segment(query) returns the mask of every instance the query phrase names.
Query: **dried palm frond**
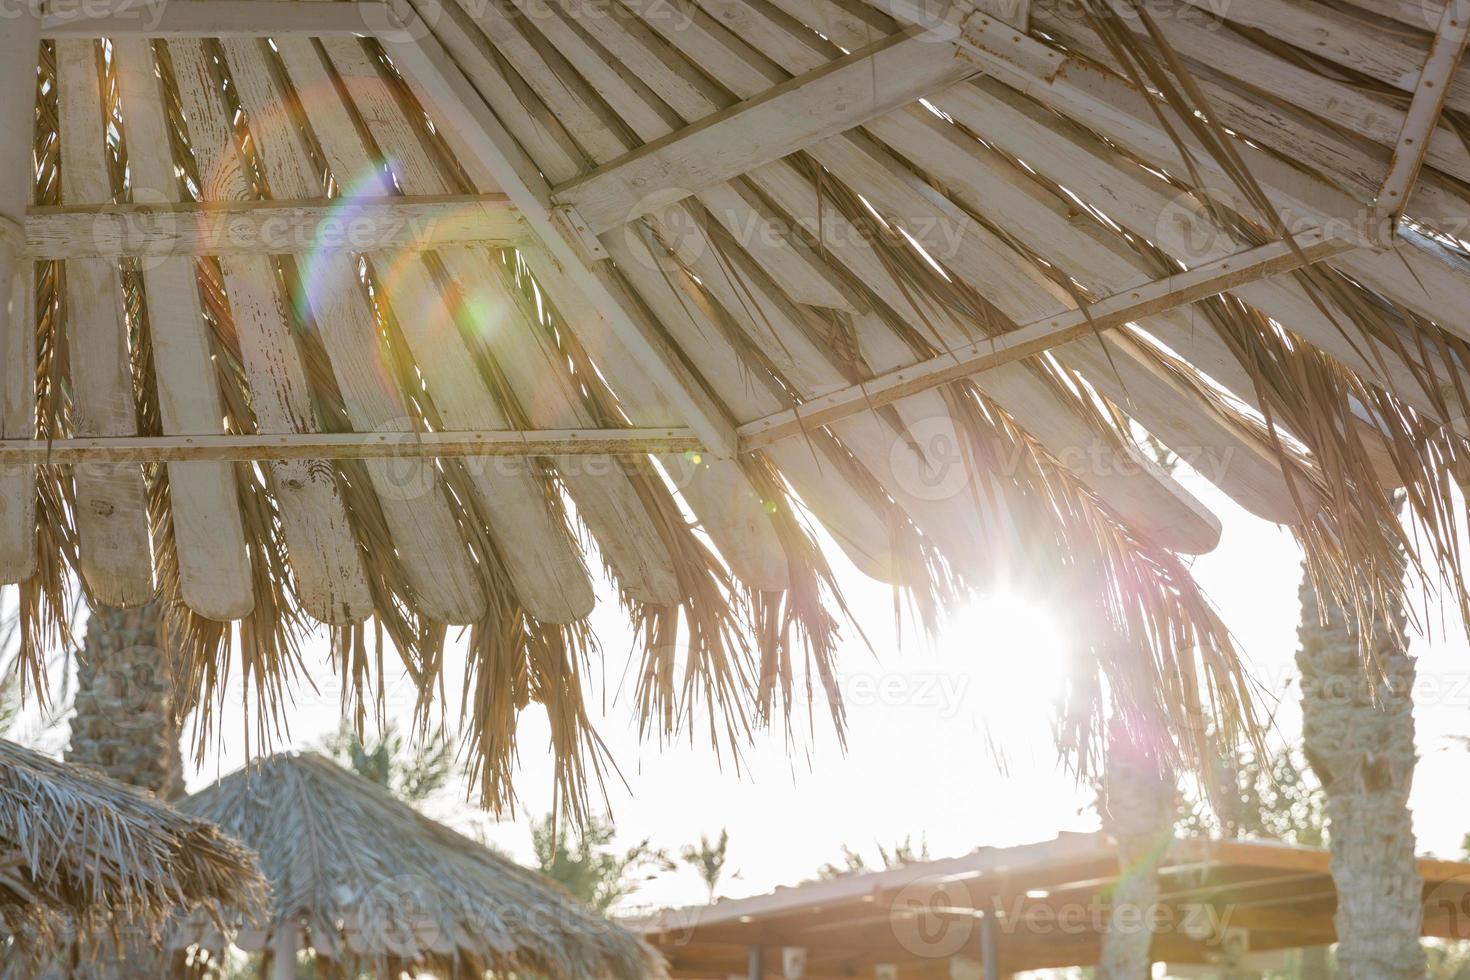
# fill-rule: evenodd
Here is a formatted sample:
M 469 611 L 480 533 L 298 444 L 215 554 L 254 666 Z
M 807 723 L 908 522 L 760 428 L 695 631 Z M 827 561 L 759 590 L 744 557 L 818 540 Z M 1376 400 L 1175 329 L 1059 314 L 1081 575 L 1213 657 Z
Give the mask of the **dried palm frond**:
M 215 921 L 248 919 L 264 908 L 266 889 L 255 856 L 208 821 L 184 817 L 146 794 L 89 770 L 61 763 L 0 739 L 0 954 L 0 974 L 23 976 L 27 964 L 35 967 L 60 954 L 86 959 L 124 940 L 120 930 L 144 929 L 156 938 L 175 915 L 192 912 Z

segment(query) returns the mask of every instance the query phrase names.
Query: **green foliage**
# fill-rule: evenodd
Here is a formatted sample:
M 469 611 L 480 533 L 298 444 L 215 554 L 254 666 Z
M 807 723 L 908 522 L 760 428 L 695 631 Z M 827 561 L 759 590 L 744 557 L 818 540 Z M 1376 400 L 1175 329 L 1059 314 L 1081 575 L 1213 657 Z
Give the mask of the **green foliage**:
M 878 849 L 882 869 L 891 869 L 932 860 L 926 839 L 922 836 L 916 848 L 908 835 L 902 840 L 893 845 L 891 849 L 879 844 Z M 877 869 L 870 868 L 863 856 L 848 845 L 843 844 L 841 863 L 827 863 L 820 867 L 817 873 L 820 881 Z
M 327 755 L 364 778 L 381 786 L 403 801 L 413 804 L 422 802 L 447 785 L 456 771 L 452 738 L 441 728 L 418 744 L 414 744 L 389 724 L 376 738 L 364 743 L 357 734 L 345 726 L 339 732 L 323 741 L 320 747 Z
M 574 834 L 569 834 L 567 826 L 549 815 L 532 823 L 532 841 L 538 869 L 594 910 L 604 912 L 637 890 L 641 884 L 673 869 L 676 865 L 663 850 L 652 847 L 650 839 L 645 839 L 623 853 L 612 847 L 615 829 L 612 823 L 592 817 Z
M 1206 836 L 1247 837 L 1280 841 L 1304 846 L 1321 847 L 1326 843 L 1325 793 L 1299 753 L 1290 748 L 1285 748 L 1263 759 L 1251 753 L 1217 766 L 1219 776 L 1211 806 L 1198 801 L 1180 817 L 1179 826 L 1181 832 Z
M 727 852 L 729 837 L 727 829 L 722 828 L 718 840 L 712 844 L 705 835 L 701 835 L 698 846 L 686 845 L 679 855 L 685 863 L 695 868 L 707 887 L 709 901 L 714 902 L 716 888 L 722 876 L 727 859 Z

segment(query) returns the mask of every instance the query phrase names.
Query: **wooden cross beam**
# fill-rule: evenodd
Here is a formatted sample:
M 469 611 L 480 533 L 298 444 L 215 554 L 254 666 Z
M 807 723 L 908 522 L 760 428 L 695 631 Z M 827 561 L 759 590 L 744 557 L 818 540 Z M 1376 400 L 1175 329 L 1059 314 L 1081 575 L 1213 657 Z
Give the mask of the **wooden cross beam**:
M 1445 7 L 1423 68 L 1420 73 L 1383 185 L 1374 206 L 1375 220 L 1370 227 L 1387 229 L 1387 237 L 1391 237 L 1405 208 L 1428 151 L 1431 137 L 1438 125 L 1453 76 L 1463 54 L 1470 31 L 1470 0 L 1449 0 Z
M 691 430 L 683 428 L 621 429 L 489 430 L 425 432 L 307 433 L 227 435 L 206 434 L 40 440 L 0 439 L 0 467 L 20 465 L 147 463 L 191 461 L 276 460 L 560 456 L 596 456 L 696 452 L 702 447 Z
M 664 208 L 704 188 L 727 181 L 824 138 L 844 132 L 975 74 L 976 67 L 951 55 L 952 29 L 941 35 L 931 28 L 913 26 L 690 125 L 646 144 L 555 190 L 554 201 L 573 208 L 593 233 L 598 234 Z
M 588 249 L 597 249 L 595 236 L 589 236 L 563 213 L 554 212 L 550 188 L 408 0 L 395 0 L 393 14 L 401 28 L 380 38 L 422 103 L 435 106 L 458 130 L 464 142 L 519 209 L 531 233 L 542 242 L 554 261 L 566 272 L 566 278 L 602 316 L 607 327 L 639 363 L 651 384 L 660 391 L 696 434 L 708 452 L 717 457 L 733 457 L 738 449 L 734 422 L 680 359 L 635 297 L 627 295 L 610 269 L 598 267 Z
M 797 407 L 740 426 L 741 451 L 748 451 L 954 381 L 1070 343 L 1086 340 L 1096 332 L 1179 307 L 1236 287 L 1326 259 L 1355 247 L 1354 243 L 1315 232 L 1299 237 L 1293 242 L 1276 241 L 1106 298 L 1086 308 L 1024 325 L 1017 330 L 921 361 L 814 399 Z
M 27 253 L 34 259 L 176 255 L 264 255 L 301 253 L 327 249 L 362 253 L 382 249 L 429 249 L 449 245 L 513 245 L 524 239 L 527 230 L 507 196 L 491 194 L 404 198 L 342 198 L 331 200 L 286 200 L 31 207 L 25 222 Z

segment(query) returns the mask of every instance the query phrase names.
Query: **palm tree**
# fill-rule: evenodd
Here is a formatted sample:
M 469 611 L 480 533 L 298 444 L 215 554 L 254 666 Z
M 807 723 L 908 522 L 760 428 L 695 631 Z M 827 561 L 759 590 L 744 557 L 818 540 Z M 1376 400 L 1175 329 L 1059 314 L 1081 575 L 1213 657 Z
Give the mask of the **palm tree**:
M 1416 762 L 1411 698 L 1416 664 L 1407 651 L 1406 611 L 1391 598 L 1388 607 L 1377 611 L 1369 640 L 1373 660 L 1365 674 L 1360 641 L 1363 637 L 1353 612 L 1318 592 L 1304 574 L 1297 660 L 1301 675 L 1304 749 L 1308 761 L 1325 790 L 1329 840 L 1336 893 L 1337 975 L 1344 980 L 1423 980 L 1427 961 L 1419 940 L 1422 923 L 1422 884 L 1415 863 L 1415 838 L 1407 804 Z
M 728 829 L 722 828 L 717 841 L 712 843 L 706 836 L 702 834 L 698 845 L 685 845 L 680 854 L 681 859 L 696 870 L 707 887 L 709 903 L 714 902 L 717 885 L 723 874 L 726 862 L 729 838 Z
M 124 783 L 152 791 L 163 800 L 175 800 L 184 792 L 180 739 L 186 705 L 177 695 L 165 615 L 159 602 L 152 602 L 129 608 L 95 606 L 88 621 L 83 648 L 79 655 L 75 709 L 67 761 L 87 764 Z
M 640 884 L 674 868 L 674 864 L 663 850 L 655 848 L 647 838 L 621 854 L 611 845 L 616 832 L 611 822 L 591 817 L 570 836 L 565 823 L 554 820 L 554 813 L 532 823 L 532 841 L 538 870 L 596 911 L 605 912 L 637 890 Z
M 1151 909 L 1158 903 L 1159 889 L 1156 869 L 1169 844 L 1177 808 L 1177 790 L 1155 757 L 1146 750 L 1146 740 L 1133 738 L 1130 733 L 1116 728 L 1110 739 L 1098 804 L 1103 827 L 1117 840 L 1121 873 L 1110 900 L 1113 914 L 1103 938 L 1096 976 L 1101 980 L 1133 980 L 1148 976 L 1152 961 Z

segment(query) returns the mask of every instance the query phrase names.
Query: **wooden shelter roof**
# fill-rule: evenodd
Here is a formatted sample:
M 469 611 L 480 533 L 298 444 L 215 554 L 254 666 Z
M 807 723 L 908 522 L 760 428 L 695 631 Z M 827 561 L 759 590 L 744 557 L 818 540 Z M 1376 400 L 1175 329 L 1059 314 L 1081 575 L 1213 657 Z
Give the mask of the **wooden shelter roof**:
M 269 913 L 232 937 L 243 948 L 268 951 L 277 963 L 295 963 L 297 950 L 311 948 L 325 975 L 415 975 L 424 970 L 438 976 L 531 975 L 557 980 L 660 980 L 662 961 L 637 935 L 583 905 L 553 881 L 430 819 L 374 783 L 314 753 L 275 755 L 220 779 L 180 802 L 183 811 L 212 821 L 260 853 L 262 870 L 272 889 Z M 172 937 L 175 949 L 200 944 L 218 954 L 224 945 L 224 933 L 200 917 Z
M 249 918 L 263 909 L 266 889 L 255 855 L 207 821 L 186 817 L 146 794 L 86 768 L 62 763 L 0 738 L 0 977 L 37 976 L 37 965 L 67 950 L 81 961 L 112 947 L 109 940 L 128 938 L 133 930 L 161 931 L 175 915 L 197 912 L 204 918 Z
M 841 723 L 830 661 L 845 614 L 826 545 L 899 591 L 927 626 L 944 606 L 999 580 L 1055 593 L 1086 649 L 1062 738 L 1083 747 L 1101 724 L 1104 689 L 1131 724 L 1181 735 L 1187 757 L 1203 731 L 1228 735 L 1246 700 L 1230 638 L 1179 557 L 1213 549 L 1221 524 L 1168 467 L 1181 460 L 1251 513 L 1292 527 L 1320 584 L 1366 610 L 1401 588 L 1394 489 L 1405 489 L 1426 570 L 1465 603 L 1458 553 L 1470 257 L 1466 251 L 1465 16 L 1435 0 L 1148 0 L 909 2 L 905 0 L 177 0 L 52 3 L 8 26 L 3 44 L 5 263 L 18 271 L 5 326 L 0 458 L 0 581 L 20 583 L 33 663 L 74 569 L 94 600 L 123 605 L 161 595 L 181 624 L 206 706 L 226 663 L 242 663 L 264 704 L 277 703 L 301 628 L 329 623 L 345 687 L 367 697 L 379 677 L 371 640 L 388 638 L 430 700 L 449 624 L 471 624 L 468 721 L 488 802 L 505 803 L 517 713 L 535 700 L 552 714 L 565 788 L 584 784 L 580 750 L 595 745 L 578 697 L 598 571 L 608 575 L 639 634 L 638 706 L 648 729 L 673 733 L 708 706 L 721 742 L 791 705 L 794 661 L 810 660 Z
M 965 856 L 781 888 L 772 893 L 695 908 L 667 910 L 632 924 L 669 959 L 672 977 L 715 978 L 747 974 L 748 948 L 763 947 L 769 976 L 781 976 L 781 947 L 806 949 L 806 978 L 873 975 L 874 965 L 894 964 L 900 977 L 949 977 L 952 957 L 979 961 L 984 914 L 991 913 L 1000 974 L 1097 963 L 1101 933 L 1110 923 L 1109 893 L 1120 871 L 1113 841 L 1103 834 L 1064 834 L 1053 840 L 1015 847 L 981 848 Z M 1174 963 L 1221 963 L 1227 943 L 1234 954 L 1334 943 L 1335 895 L 1326 850 L 1259 841 L 1180 838 L 1167 843 L 1159 870 L 1161 904 L 1155 919 L 1154 959 Z M 1462 903 L 1470 897 L 1470 863 L 1423 858 L 1418 862 L 1425 889 L 1424 936 L 1470 939 Z

